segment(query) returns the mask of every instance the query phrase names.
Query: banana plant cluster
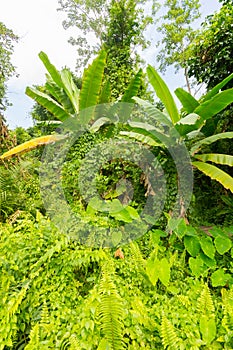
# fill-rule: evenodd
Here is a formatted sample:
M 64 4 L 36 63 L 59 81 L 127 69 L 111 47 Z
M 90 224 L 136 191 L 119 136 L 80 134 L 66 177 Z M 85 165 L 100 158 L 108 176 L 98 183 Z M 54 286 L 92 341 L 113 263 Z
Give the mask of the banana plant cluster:
M 182 105 L 182 109 L 180 113 L 172 95 L 166 84 L 153 67 L 149 65 L 147 69 L 148 78 L 158 97 L 164 103 L 165 109 L 162 113 L 153 104 L 136 97 L 141 83 L 142 71 L 138 72 L 130 83 L 124 94 L 118 102 L 135 102 L 140 105 L 153 122 L 153 124 L 146 122 L 129 122 L 129 131 L 122 131 L 122 136 L 130 137 L 153 146 L 166 146 L 168 133 L 162 135 L 161 126 L 166 126 L 169 130 L 171 138 L 175 134 L 176 142 L 184 142 L 192 160 L 192 166 L 196 168 L 211 178 L 219 182 L 233 193 L 233 178 L 215 164 L 233 166 L 233 156 L 224 154 L 202 153 L 203 146 L 208 145 L 219 140 L 233 138 L 233 132 L 220 133 L 207 137 L 203 137 L 202 129 L 209 120 L 233 102 L 233 88 L 222 91 L 221 90 L 233 77 L 233 73 L 198 100 L 189 93 L 181 88 L 176 89 L 175 93 Z M 102 50 L 99 55 L 84 72 L 81 91 L 78 89 L 73 80 L 70 71 L 64 68 L 60 73 L 49 60 L 46 54 L 41 52 L 39 56 L 48 72 L 45 93 L 36 88 L 27 87 L 26 94 L 50 111 L 57 119 L 63 122 L 71 118 L 78 121 L 80 125 L 89 121 L 93 118 L 95 105 L 110 102 L 111 90 L 108 82 L 103 84 L 103 80 L 106 57 L 106 53 Z M 0 156 L 2 160 L 6 159 L 22 152 L 28 151 L 42 144 L 43 140 L 39 138 L 19 146 Z M 108 118 L 99 118 L 92 127 L 93 131 L 98 130 L 100 126 L 110 121 Z M 61 138 L 54 135 L 48 135 L 45 139 L 45 144 L 53 142 Z M 85 110 L 93 107 L 92 111 L 86 117 Z M 158 137 L 158 123 L 160 124 Z
M 194 98 L 191 94 L 181 88 L 176 89 L 175 93 L 182 105 L 182 109 L 180 113 L 172 95 L 166 84 L 153 67 L 149 65 L 147 69 L 148 78 L 158 97 L 164 104 L 165 108 L 163 112 L 159 111 L 155 106 L 147 102 L 136 97 L 134 99 L 137 104 L 141 105 L 144 110 L 150 118 L 150 120 L 154 120 L 154 125 L 146 123 L 131 123 L 131 130 L 123 133 L 123 134 L 151 145 L 160 143 L 163 147 L 163 141 L 161 131 L 161 127 L 158 135 L 158 126 L 154 126 L 159 123 L 169 128 L 169 133 L 164 133 L 165 144 L 168 137 L 174 137 L 175 142 L 184 142 L 191 158 L 192 166 L 196 168 L 212 179 L 218 181 L 227 189 L 233 192 L 233 178 L 227 173 L 214 164 L 233 166 L 233 155 L 209 153 L 202 153 L 203 146 L 209 145 L 219 140 L 233 138 L 233 132 L 224 132 L 205 137 L 203 131 L 204 127 L 210 119 L 223 110 L 233 102 L 233 89 L 221 90 L 233 77 L 233 73 L 198 100 Z

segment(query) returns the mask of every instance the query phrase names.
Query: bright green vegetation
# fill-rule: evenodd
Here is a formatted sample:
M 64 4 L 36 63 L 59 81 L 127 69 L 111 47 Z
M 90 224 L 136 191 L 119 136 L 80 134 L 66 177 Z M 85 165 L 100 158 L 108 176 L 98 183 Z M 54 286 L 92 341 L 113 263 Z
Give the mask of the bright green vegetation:
M 233 132 L 226 120 L 230 115 L 233 101 L 232 72 L 216 80 L 199 99 L 180 87 L 174 92 L 179 102 L 178 106 L 168 86 L 154 67 L 148 65 L 144 73 L 136 56 L 127 72 L 127 62 L 131 56 L 130 46 L 135 33 L 137 41 L 140 35 L 135 19 L 136 7 L 128 7 L 129 42 L 123 40 L 117 51 L 117 35 L 126 31 L 113 26 L 114 17 L 122 24 L 123 4 L 130 5 L 131 1 L 122 0 L 105 9 L 110 15 L 109 22 L 100 23 L 106 30 L 105 44 L 84 72 L 82 78 L 78 78 L 67 68 L 58 70 L 43 51 L 38 55 L 47 71 L 45 85 L 26 88 L 26 94 L 36 102 L 33 112 L 36 120 L 43 123 L 27 130 L 20 128 L 9 132 L 3 120 L 1 124 L 0 187 L 0 350 L 26 350 L 69 349 L 82 350 L 163 349 L 168 350 L 233 349 L 233 179 L 232 175 L 233 157 L 231 151 Z M 178 11 L 181 27 L 192 19 L 198 9 L 198 0 L 191 5 L 184 2 L 184 12 L 177 2 L 165 1 L 170 10 L 167 21 Z M 166 66 L 172 63 L 188 70 L 186 58 L 195 47 L 181 51 L 188 32 L 184 27 L 183 35 L 177 37 L 181 49 L 177 58 L 172 53 L 164 62 Z M 118 72 L 113 62 L 117 53 L 124 58 Z M 155 105 L 146 89 L 147 83 L 160 102 Z M 77 7 L 87 10 L 89 2 L 76 1 Z M 229 10 L 230 2 L 225 0 L 221 11 Z M 68 218 L 64 200 L 73 213 Z M 95 2 L 96 10 L 98 15 L 102 2 Z M 60 1 L 61 6 L 68 6 L 71 2 Z M 196 35 L 192 31 L 190 41 Z

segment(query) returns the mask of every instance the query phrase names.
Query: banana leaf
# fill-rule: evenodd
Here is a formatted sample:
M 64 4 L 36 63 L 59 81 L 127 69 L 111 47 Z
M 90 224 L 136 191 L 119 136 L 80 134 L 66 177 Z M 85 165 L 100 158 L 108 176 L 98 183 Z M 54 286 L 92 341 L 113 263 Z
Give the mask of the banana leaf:
M 221 133 L 213 135 L 209 137 L 205 138 L 200 141 L 199 141 L 192 147 L 190 152 L 191 152 L 192 155 L 198 151 L 201 147 L 201 146 L 205 144 L 206 145 L 216 142 L 216 141 L 228 138 L 233 138 L 233 132 L 224 132 L 226 133 Z
M 233 194 L 233 178 L 228 174 L 222 170 L 213 165 L 202 162 L 194 161 L 196 162 L 192 162 L 192 165 L 196 167 L 199 170 L 212 179 L 217 181 L 223 185 L 225 187 L 223 188 L 229 189 Z
M 203 103 L 198 106 L 194 111 L 194 113 L 198 114 L 201 116 L 203 120 L 206 120 L 212 117 L 223 110 L 230 104 L 233 102 L 233 88 L 226 90 L 219 93 L 210 99 Z
M 60 74 L 60 73 L 56 68 L 50 61 L 48 57 L 45 53 L 41 51 L 39 54 L 39 57 L 43 63 L 50 75 L 54 81 L 59 87 L 63 88 L 63 85 L 62 80 Z
M 195 158 L 200 160 L 204 162 L 210 161 L 214 163 L 231 166 L 233 166 L 233 156 L 224 154 L 200 154 L 196 155 L 195 154 Z
M 3 154 L 0 158 L 2 160 L 8 159 L 12 157 L 32 150 L 38 147 L 38 146 L 50 144 L 60 140 L 64 139 L 64 136 L 62 135 L 46 135 L 48 136 L 44 136 L 33 139 L 26 142 L 17 146 Z
M 173 124 L 175 124 L 180 118 L 178 110 L 174 100 L 170 91 L 165 82 L 151 65 L 148 65 L 147 70 L 149 81 L 153 87 L 158 97 L 163 103 L 171 119 Z
M 218 84 L 205 95 L 201 98 L 201 101 L 204 102 L 210 99 L 214 96 L 233 78 L 233 73 L 231 74 Z
M 62 121 L 64 121 L 71 117 L 71 115 L 66 111 L 62 105 L 61 105 L 51 97 L 48 95 L 33 88 L 27 87 L 25 93 L 30 97 L 40 104 L 53 114 L 56 118 Z
M 191 113 L 199 106 L 199 102 L 189 93 L 183 89 L 181 88 L 177 88 L 175 91 L 175 93 L 177 97 L 180 101 L 184 109 L 187 113 Z
M 106 57 L 106 53 L 105 51 L 101 51 L 99 55 L 87 69 L 85 69 L 82 82 L 82 87 L 80 92 L 80 96 L 79 107 L 80 111 L 92 106 L 96 105 L 98 102 L 103 76 L 105 65 Z
M 123 95 L 121 99 L 121 102 L 132 102 L 132 97 L 136 96 L 138 92 L 142 82 L 142 69 L 140 69 L 135 76 L 131 81 L 129 85 Z

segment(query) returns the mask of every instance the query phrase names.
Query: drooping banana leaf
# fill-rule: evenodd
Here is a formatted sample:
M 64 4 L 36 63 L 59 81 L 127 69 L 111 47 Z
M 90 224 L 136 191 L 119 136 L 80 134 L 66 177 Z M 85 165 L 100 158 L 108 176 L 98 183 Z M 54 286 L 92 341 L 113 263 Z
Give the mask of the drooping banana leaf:
M 192 155 L 198 151 L 202 145 L 206 144 L 207 145 L 216 142 L 216 141 L 228 138 L 233 138 L 233 132 L 224 132 L 226 133 L 222 133 L 216 134 L 212 136 L 205 138 L 200 141 L 199 141 L 192 147 L 190 152 L 191 152 Z
M 220 164 L 224 165 L 233 166 L 233 156 L 224 154 L 198 154 L 194 157 L 204 162 L 210 161 L 216 163 L 216 164 Z
M 151 137 L 147 135 L 144 135 L 140 133 L 131 131 L 121 131 L 120 134 L 121 135 L 129 137 L 146 144 L 153 147 L 158 146 L 164 146 L 159 141 L 154 139 Z
M 150 119 L 155 121 L 157 125 L 157 123 L 160 123 L 164 125 L 171 126 L 173 125 L 166 115 L 150 103 L 144 100 L 137 97 L 133 97 L 133 99 L 138 105 L 142 106 L 145 111 Z
M 44 107 L 49 111 L 58 119 L 62 121 L 64 121 L 71 117 L 71 115 L 66 111 L 62 105 L 61 105 L 51 97 L 48 95 L 33 88 L 27 87 L 25 93 L 30 97 L 36 101 L 38 103 Z
M 8 159 L 14 156 L 30 151 L 38 147 L 39 146 L 50 144 L 60 140 L 64 139 L 64 136 L 62 135 L 46 135 L 48 136 L 44 136 L 33 139 L 26 142 L 17 146 L 1 155 L 0 158 L 1 159 L 3 160 Z
M 222 170 L 213 165 L 202 162 L 196 161 L 191 163 L 194 166 L 206 175 L 210 177 L 212 179 L 217 181 L 223 185 L 225 187 L 223 188 L 229 189 L 233 194 L 233 178 L 228 174 Z
M 166 145 L 164 146 L 169 147 L 172 141 L 171 141 L 169 136 L 167 136 L 155 127 L 149 124 L 144 123 L 140 122 L 130 122 L 128 123 L 131 129 L 130 131 L 135 133 L 140 134 L 146 137 L 144 140 L 144 143 L 147 137 L 154 140 L 155 142 L 160 144 L 160 146 Z
M 199 102 L 188 92 L 181 88 L 177 88 L 174 92 L 182 104 L 183 107 L 186 112 L 190 114 L 191 113 L 199 106 Z
M 163 103 L 171 119 L 173 124 L 175 124 L 180 118 L 178 110 L 174 100 L 170 91 L 165 82 L 151 65 L 148 65 L 147 70 L 149 81 L 153 87 L 158 97 Z
M 204 102 L 210 99 L 214 96 L 233 78 L 233 73 L 231 74 L 218 84 L 206 94 L 201 98 L 201 101 Z

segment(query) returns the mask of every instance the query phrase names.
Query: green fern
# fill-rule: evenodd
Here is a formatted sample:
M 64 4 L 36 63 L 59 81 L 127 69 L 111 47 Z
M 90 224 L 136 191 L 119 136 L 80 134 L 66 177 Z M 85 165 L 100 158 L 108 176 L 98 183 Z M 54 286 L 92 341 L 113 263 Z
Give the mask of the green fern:
M 111 350 L 122 350 L 125 346 L 123 339 L 123 318 L 124 312 L 123 303 L 121 298 L 118 293 L 115 285 L 113 279 L 114 274 L 113 270 L 109 264 L 104 264 L 102 272 L 102 276 L 99 287 L 100 303 L 98 309 L 98 313 L 102 331 L 105 338 L 111 346 Z
M 162 343 L 165 349 L 169 348 L 167 349 L 173 350 L 180 349 L 179 343 L 180 345 L 180 340 L 177 335 L 174 327 L 170 321 L 164 315 L 162 316 L 161 331 Z
M 81 348 L 80 348 L 77 336 L 74 334 L 72 334 L 69 339 L 70 343 L 70 350 L 81 350 Z
M 30 336 L 30 340 L 29 342 L 25 348 L 25 350 L 39 350 L 40 337 L 39 334 L 40 327 L 38 323 L 31 329 L 30 333 L 29 338 Z
M 138 271 L 144 271 L 145 273 L 145 260 L 144 260 L 140 249 L 137 243 L 136 242 L 132 242 L 130 243 L 131 257 L 131 262 L 134 263 L 134 264 Z
M 233 289 L 232 289 L 228 291 L 226 289 L 222 289 L 221 293 L 222 293 L 223 308 L 223 312 L 224 318 L 223 316 L 222 323 L 223 327 L 228 331 L 226 332 L 233 332 Z
M 213 302 L 209 288 L 207 284 L 205 284 L 202 289 L 200 297 L 199 297 L 197 302 L 198 308 L 199 313 L 203 315 L 214 315 L 215 311 L 214 305 Z

